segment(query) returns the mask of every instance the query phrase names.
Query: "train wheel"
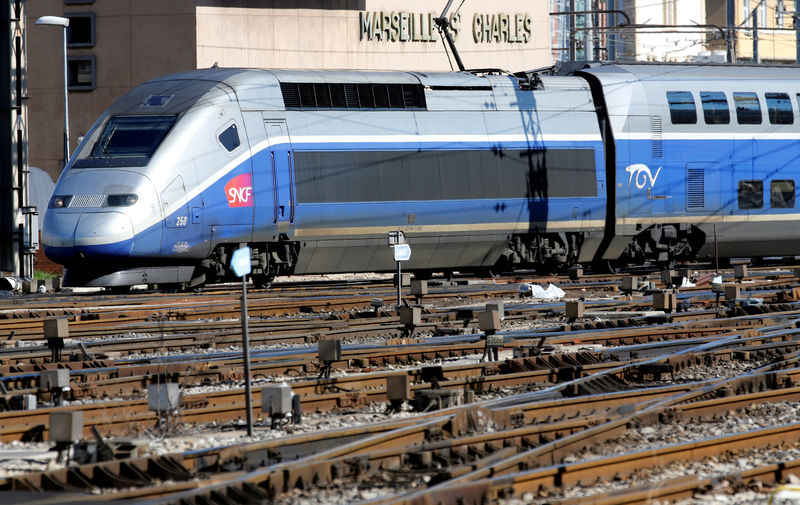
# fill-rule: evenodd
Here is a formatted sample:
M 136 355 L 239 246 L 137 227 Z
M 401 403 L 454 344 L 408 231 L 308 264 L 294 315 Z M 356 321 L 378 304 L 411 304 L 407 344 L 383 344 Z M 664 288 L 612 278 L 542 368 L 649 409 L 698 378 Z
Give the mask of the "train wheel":
M 193 277 L 190 281 L 184 284 L 184 290 L 199 290 L 205 286 L 207 280 L 205 272 L 202 272 L 197 275 Z
M 615 260 L 600 260 L 592 263 L 592 271 L 595 273 L 606 273 L 615 274 L 619 273 L 620 269 L 620 264 Z
M 255 288 L 260 289 L 265 289 L 269 288 L 271 284 L 274 279 L 274 275 L 258 274 L 251 275 L 251 279 L 253 283 Z
M 412 272 L 415 279 L 424 280 L 429 280 L 431 279 L 433 275 L 433 271 L 429 270 L 416 270 Z

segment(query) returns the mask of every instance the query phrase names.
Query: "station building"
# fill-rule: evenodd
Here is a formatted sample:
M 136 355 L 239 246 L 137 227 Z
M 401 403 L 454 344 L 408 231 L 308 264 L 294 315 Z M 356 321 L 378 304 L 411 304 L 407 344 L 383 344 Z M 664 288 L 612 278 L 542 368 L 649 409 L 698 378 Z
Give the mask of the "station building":
M 41 168 L 55 181 L 63 168 L 63 36 L 61 27 L 33 25 L 38 16 L 50 15 L 70 18 L 67 48 L 68 60 L 70 152 L 104 110 L 132 87 L 162 74 L 214 66 L 230 67 L 446 71 L 456 67 L 432 19 L 440 15 L 447 1 L 407 0 L 402 2 L 385 0 L 172 0 L 98 1 L 88 0 L 35 0 L 27 3 L 29 111 L 29 165 Z M 466 68 L 496 68 L 517 71 L 551 65 L 550 0 L 466 0 L 452 19 L 453 36 Z M 454 1 L 451 15 L 462 2 Z

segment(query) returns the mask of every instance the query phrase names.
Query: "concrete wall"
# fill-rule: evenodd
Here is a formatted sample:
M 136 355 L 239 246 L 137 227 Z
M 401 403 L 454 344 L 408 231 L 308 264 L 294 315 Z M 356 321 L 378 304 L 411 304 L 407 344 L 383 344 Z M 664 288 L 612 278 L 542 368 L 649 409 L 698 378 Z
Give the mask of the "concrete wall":
M 437 30 L 430 27 L 430 18 L 440 15 L 446 1 L 412 0 L 402 2 L 383 0 L 345 0 L 321 2 L 252 0 L 236 2 L 208 1 L 197 7 L 197 67 L 208 67 L 216 62 L 225 66 L 292 68 L 319 68 L 449 70 L 450 66 Z M 549 35 L 550 25 L 548 0 L 528 1 L 520 0 L 499 2 L 490 0 L 470 0 L 464 4 L 455 21 L 458 32 L 456 43 L 466 68 L 500 68 L 515 71 L 549 65 L 551 60 Z M 473 35 L 473 23 L 478 15 L 491 27 L 493 14 L 498 25 L 501 41 L 492 36 L 491 41 L 485 42 Z M 406 25 L 417 40 L 400 40 Z M 373 32 L 362 33 L 362 23 L 368 23 Z M 293 9 L 280 8 L 288 4 L 299 6 Z M 524 30 L 527 15 L 530 31 Z M 457 1 L 452 3 L 455 10 L 461 2 Z M 503 29 L 507 22 L 509 26 L 509 34 Z M 508 40 L 523 39 L 517 43 Z M 380 25 L 375 29 L 375 19 Z

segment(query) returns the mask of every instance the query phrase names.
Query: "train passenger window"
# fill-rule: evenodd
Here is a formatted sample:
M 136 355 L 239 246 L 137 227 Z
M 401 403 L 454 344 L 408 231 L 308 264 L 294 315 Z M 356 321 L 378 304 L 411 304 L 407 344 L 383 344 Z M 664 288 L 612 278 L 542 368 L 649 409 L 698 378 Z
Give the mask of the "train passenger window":
M 686 91 L 674 91 L 666 93 L 669 105 L 671 120 L 673 124 L 695 124 L 697 121 L 695 102 L 691 93 Z
M 727 99 L 723 92 L 702 92 L 700 93 L 704 116 L 705 124 L 729 124 L 730 120 L 730 114 Z
M 393 110 L 426 110 L 424 91 L 422 85 L 406 84 L 361 84 L 339 83 L 299 83 L 281 82 L 280 86 L 285 106 L 287 110 Z
M 331 94 L 330 89 L 328 85 L 324 83 L 315 83 L 313 86 L 315 98 L 316 98 L 316 109 L 330 109 L 332 106 Z
M 373 95 L 375 99 L 375 109 L 389 109 L 389 98 L 387 86 L 384 84 L 373 84 L 372 87 Z
M 739 124 L 762 124 L 762 118 L 759 99 L 756 93 L 743 92 L 733 94 L 734 103 L 736 108 L 737 118 Z
M 794 116 L 790 99 L 788 93 L 765 93 L 768 110 L 768 115 L 771 124 L 793 124 L 794 120 Z
M 763 181 L 757 180 L 740 180 L 738 186 L 738 207 L 741 209 L 759 209 L 763 207 Z
M 231 124 L 223 131 L 219 134 L 218 139 L 223 146 L 230 152 L 234 151 L 240 144 L 240 140 L 237 128 L 235 124 Z
M 374 98 L 372 94 L 372 87 L 368 84 L 358 84 L 357 88 L 359 99 L 360 107 L 363 109 L 375 109 L 375 102 Z
M 771 208 L 795 208 L 795 187 L 794 180 L 772 180 L 770 188 L 771 192 L 770 199 L 770 204 Z

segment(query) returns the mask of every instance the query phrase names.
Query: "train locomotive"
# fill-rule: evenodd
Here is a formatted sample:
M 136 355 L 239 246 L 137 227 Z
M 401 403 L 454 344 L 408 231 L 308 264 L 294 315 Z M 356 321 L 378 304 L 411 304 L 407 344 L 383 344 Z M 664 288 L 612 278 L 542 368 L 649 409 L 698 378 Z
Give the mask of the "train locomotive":
M 403 231 L 414 251 L 405 267 L 421 277 L 436 271 L 482 271 L 532 267 L 550 270 L 586 263 L 607 268 L 647 261 L 663 263 L 710 257 L 795 255 L 800 249 L 795 181 L 800 174 L 800 68 L 705 65 L 591 64 L 558 76 L 550 72 L 392 72 L 302 71 L 210 68 L 164 76 L 136 87 L 110 107 L 83 138 L 57 183 L 43 222 L 42 241 L 47 257 L 66 266 L 65 285 L 124 287 L 141 284 L 192 286 L 232 278 L 230 256 L 241 244 L 251 246 L 252 279 L 256 286 L 265 287 L 276 275 L 393 271 L 395 262 L 386 242 L 390 231 Z

